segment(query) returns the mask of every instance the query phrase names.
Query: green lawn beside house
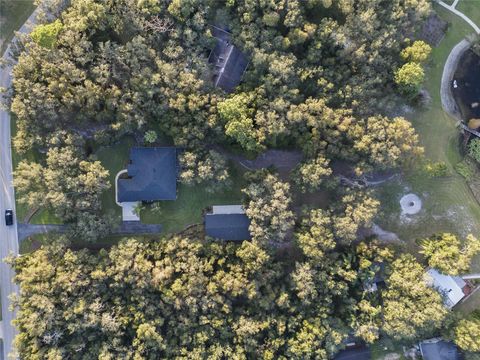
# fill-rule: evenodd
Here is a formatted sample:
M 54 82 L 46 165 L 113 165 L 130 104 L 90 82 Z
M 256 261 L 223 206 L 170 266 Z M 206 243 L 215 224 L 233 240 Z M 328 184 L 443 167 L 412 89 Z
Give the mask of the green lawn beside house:
M 241 189 L 246 185 L 242 175 L 244 171 L 232 163 L 230 163 L 230 171 L 233 182 L 232 187 L 226 191 L 212 193 L 208 193 L 203 185 L 189 186 L 179 183 L 177 186 L 177 200 L 173 201 L 161 201 L 161 212 L 153 212 L 148 205 L 141 213 L 141 221 L 145 223 L 157 223 L 162 224 L 164 233 L 170 233 L 179 232 L 189 225 L 203 222 L 201 210 L 213 205 L 219 205 L 240 204 L 242 197 Z
M 110 189 L 105 192 L 104 193 L 101 198 L 103 211 L 106 213 L 114 214 L 118 221 L 121 222 L 122 212 L 121 207 L 118 206 L 115 201 L 115 178 L 118 172 L 126 168 L 129 158 L 129 149 L 136 144 L 132 137 L 123 137 L 120 141 L 113 145 L 100 147 L 95 153 L 95 157 L 101 162 L 103 167 L 109 171 L 109 175 Z
M 470 18 L 471 20 L 475 22 L 477 26 L 480 26 L 480 1 L 476 0 L 460 0 L 456 7 L 456 9 L 460 11 Z

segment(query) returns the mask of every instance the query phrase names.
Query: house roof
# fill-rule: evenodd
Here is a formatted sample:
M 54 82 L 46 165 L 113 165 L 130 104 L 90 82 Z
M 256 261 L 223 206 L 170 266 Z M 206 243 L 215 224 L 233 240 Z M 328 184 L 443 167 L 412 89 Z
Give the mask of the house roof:
M 139 147 L 131 148 L 130 155 L 130 162 L 127 168 L 129 179 L 118 179 L 118 202 L 170 200 L 176 200 L 176 194 L 177 162 L 176 149 L 171 147 L 155 147 L 149 148 Z
M 215 66 L 213 81 L 215 86 L 222 88 L 225 92 L 232 92 L 240 82 L 248 64 L 248 59 L 239 49 L 230 42 L 231 34 L 225 30 L 215 26 L 212 26 L 212 35 L 218 40 L 209 58 L 209 62 Z
M 245 212 L 242 205 L 215 205 L 217 206 L 212 206 L 212 214 L 244 214 Z
M 441 340 L 428 340 L 420 343 L 420 349 L 422 356 L 424 360 L 459 360 L 461 358 L 456 346 L 452 343 Z
M 205 227 L 206 235 L 215 238 L 226 240 L 238 241 L 251 239 L 251 235 L 249 231 L 250 219 L 245 214 L 241 213 L 217 214 L 212 213 L 205 215 Z
M 442 274 L 435 269 L 430 269 L 426 272 L 429 276 L 427 280 L 430 286 L 432 286 L 440 292 L 444 298 L 444 302 L 447 307 L 451 308 L 464 298 L 465 295 L 463 291 L 463 288 L 466 284 L 464 280 L 457 276 L 453 276 L 447 275 Z

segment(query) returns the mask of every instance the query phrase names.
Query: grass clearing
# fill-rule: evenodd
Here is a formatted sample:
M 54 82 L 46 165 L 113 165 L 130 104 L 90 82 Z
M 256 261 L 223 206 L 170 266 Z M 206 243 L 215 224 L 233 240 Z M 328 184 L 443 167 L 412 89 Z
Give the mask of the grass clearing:
M 126 168 L 129 158 L 129 151 L 135 142 L 133 138 L 129 137 L 124 137 L 116 144 L 99 148 L 95 153 L 96 158 L 101 162 L 103 167 L 109 171 L 109 180 L 111 187 L 107 191 L 102 194 L 101 200 L 104 213 L 109 213 L 114 214 L 118 221 L 121 221 L 122 215 L 122 209 L 115 203 L 115 178 L 118 172 Z
M 379 340 L 370 346 L 372 360 L 382 360 L 386 358 L 390 354 L 396 354 L 401 357 L 397 359 L 402 360 L 406 359 L 403 354 L 402 345 L 392 341 L 391 339 L 384 337 Z
M 465 315 L 467 315 L 473 312 L 473 311 L 480 310 L 480 289 L 478 289 L 473 293 L 463 302 L 459 304 L 455 307 L 455 311 L 457 311 Z
M 162 224 L 164 233 L 179 232 L 189 225 L 202 222 L 202 210 L 209 206 L 216 205 L 220 205 L 239 204 L 242 198 L 241 189 L 245 186 L 245 181 L 242 176 L 243 170 L 230 163 L 230 172 L 233 182 L 231 189 L 222 192 L 208 193 L 205 189 L 203 185 L 187 186 L 179 183 L 177 187 L 177 194 L 178 196 L 176 201 L 161 201 L 161 211 L 158 213 L 153 212 L 148 205 L 145 210 L 141 212 L 141 221 L 144 223 L 151 223 Z
M 449 167 L 451 175 L 444 178 L 429 178 L 423 175 L 419 163 L 416 170 L 409 172 L 399 183 L 390 183 L 378 188 L 376 192 L 382 203 L 378 221 L 379 225 L 390 231 L 396 232 L 400 238 L 407 241 L 409 250 L 416 252 L 416 239 L 438 232 L 450 231 L 464 236 L 468 233 L 480 234 L 480 206 L 474 198 L 472 192 L 463 178 L 455 172 L 454 166 L 462 160 L 460 149 L 460 137 L 454 120 L 447 115 L 442 109 L 439 88 L 444 64 L 452 48 L 466 36 L 472 32 L 471 27 L 460 18 L 437 5 L 433 5 L 439 16 L 448 21 L 450 25 L 446 35 L 438 47 L 432 50 L 431 60 L 426 71 L 425 89 L 430 93 L 432 100 L 427 109 L 419 110 L 406 116 L 411 121 L 419 135 L 421 144 L 425 149 L 426 158 L 436 161 L 444 161 Z M 419 214 L 409 218 L 400 216 L 399 199 L 408 192 L 414 192 L 422 198 L 423 208 Z M 480 264 L 478 260 L 474 265 L 474 271 L 480 270 Z
M 471 20 L 477 24 L 477 26 L 480 26 L 480 1 L 476 0 L 460 0 L 456 7 L 456 9 L 460 11 L 470 18 Z
M 13 38 L 14 32 L 19 30 L 35 9 L 35 7 L 32 0 L 0 0 L 0 49 L 2 54 L 4 53 L 9 43 Z

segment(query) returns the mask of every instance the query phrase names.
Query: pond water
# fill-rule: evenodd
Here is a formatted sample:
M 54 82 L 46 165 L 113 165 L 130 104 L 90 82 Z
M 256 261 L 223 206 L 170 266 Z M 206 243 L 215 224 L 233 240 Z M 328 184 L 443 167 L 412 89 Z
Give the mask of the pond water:
M 452 83 L 452 92 L 456 102 L 460 109 L 463 119 L 467 121 L 473 118 L 480 119 L 480 56 L 469 50 L 464 53 L 454 74 L 454 80 Z

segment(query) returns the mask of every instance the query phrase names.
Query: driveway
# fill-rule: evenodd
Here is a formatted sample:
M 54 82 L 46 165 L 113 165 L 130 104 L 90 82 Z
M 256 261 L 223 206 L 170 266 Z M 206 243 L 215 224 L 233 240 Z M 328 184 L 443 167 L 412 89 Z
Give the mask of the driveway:
M 15 211 L 15 201 L 13 185 L 11 148 L 10 113 L 0 109 L 0 260 L 0 280 L 1 304 L 3 332 L 3 358 L 7 359 L 9 353 L 12 353 L 13 347 L 13 341 L 17 331 L 11 323 L 15 316 L 16 311 L 10 311 L 9 307 L 11 303 L 9 296 L 13 294 L 18 295 L 19 291 L 18 286 L 13 283 L 14 271 L 4 260 L 8 255 L 18 256 L 18 248 L 17 227 L 16 223 L 12 226 L 5 226 L 4 213 L 5 209 L 10 208 Z M 11 81 L 11 77 L 12 65 L 7 65 L 2 69 L 0 69 L 0 86 L 6 88 L 10 87 Z M 23 33 L 28 33 L 31 29 L 24 24 L 19 31 Z M 36 15 L 36 10 L 26 22 L 33 22 Z M 9 46 L 6 51 L 3 59 L 8 61 Z

